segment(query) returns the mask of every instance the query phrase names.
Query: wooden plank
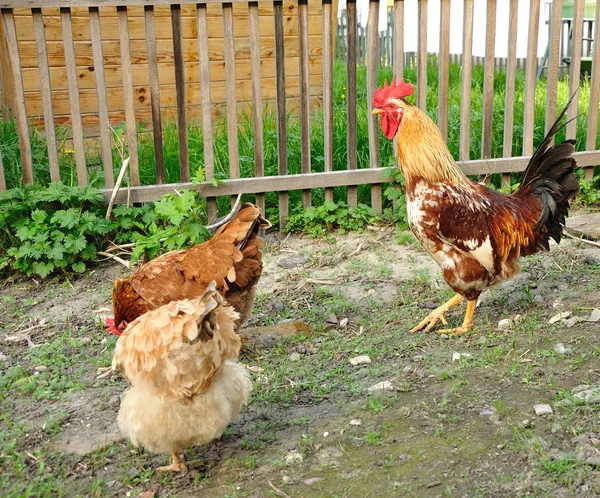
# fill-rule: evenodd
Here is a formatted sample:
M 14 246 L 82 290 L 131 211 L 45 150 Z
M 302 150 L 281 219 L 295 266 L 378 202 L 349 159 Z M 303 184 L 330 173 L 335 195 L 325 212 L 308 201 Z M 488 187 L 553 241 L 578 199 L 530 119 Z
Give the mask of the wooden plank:
M 180 176 L 180 181 L 185 182 L 189 181 L 190 177 L 190 173 L 186 108 L 186 91 L 184 65 L 184 58 L 182 44 L 182 30 L 181 7 L 179 4 L 171 5 L 171 15 L 173 34 L 173 43 L 175 66 L 175 76 L 177 92 L 177 124 L 179 144 Z
M 537 70 L 537 53 L 540 10 L 540 0 L 531 0 L 529 16 L 528 45 L 527 52 L 525 93 L 524 100 L 525 104 L 523 134 L 523 155 L 531 155 L 533 151 L 534 114 L 535 106 L 535 93 Z
M 56 0 L 44 0 L 44 8 L 63 8 L 80 7 L 85 8 L 94 7 L 141 6 L 148 7 L 149 0 Z M 40 8 L 40 0 L 0 0 L 0 8 L 4 9 L 31 8 Z M 197 0 L 152 0 L 152 5 L 160 6 L 161 5 L 186 4 L 195 4 Z M 222 4 L 223 0 L 206 0 L 205 3 L 214 4 Z M 230 2 L 247 2 L 247 0 L 230 0 Z
M 276 71 L 276 83 L 277 93 L 276 97 L 277 115 L 278 169 L 279 178 L 288 175 L 287 158 L 286 99 L 285 76 L 285 61 L 284 52 L 285 48 L 283 30 L 283 5 L 281 0 L 274 0 L 273 5 L 274 31 Z M 288 191 L 279 189 L 279 227 L 281 231 L 285 227 L 289 211 L 289 206 Z
M 473 22 L 474 0 L 465 0 L 464 8 L 463 31 L 463 49 L 462 72 L 461 101 L 460 136 L 460 160 L 470 160 L 470 131 L 471 109 L 472 62 L 473 32 Z
M 394 73 L 399 81 L 399 79 L 403 78 L 404 68 L 404 0 L 395 0 L 394 3 L 394 25 L 393 23 L 394 31 L 393 35 L 394 51 Z M 398 158 L 397 135 L 393 138 L 393 147 L 394 157 Z
M 5 174 L 3 163 L 2 152 L 2 147 L 0 147 L 0 192 L 6 191 L 7 187 L 6 183 Z
M 586 149 L 591 150 L 596 149 L 596 140 L 598 129 L 598 116 L 600 101 L 600 7 L 600 2 L 597 1 L 596 8 L 594 40 L 596 40 L 593 54 L 592 71 L 590 86 L 590 92 L 588 114 L 588 119 Z M 585 177 L 590 180 L 593 179 L 594 166 L 600 165 L 600 161 L 585 170 Z
M 516 71 L 516 53 L 517 39 L 518 17 L 518 0 L 510 0 L 509 13 L 509 28 L 506 79 L 504 132 L 503 145 L 503 157 L 512 157 L 514 117 L 515 85 Z M 509 189 L 511 182 L 511 174 L 502 174 L 501 187 L 504 189 Z
M 252 72 L 252 110 L 253 114 L 254 148 L 255 176 L 260 177 L 264 176 L 264 166 L 263 109 L 261 81 L 260 46 L 259 15 L 258 2 L 253 1 L 248 3 L 249 26 L 251 55 L 253 69 Z M 265 201 L 264 194 L 256 194 L 256 204 L 263 214 L 265 213 Z
M 496 21 L 496 0 L 487 0 L 486 23 L 486 35 L 483 96 L 483 110 L 482 149 L 482 158 L 490 158 L 492 149 L 492 137 L 493 131 L 492 127 L 493 109 L 494 87 L 494 64 Z
M 90 7 L 89 12 L 89 18 L 94 59 L 94 68 L 99 115 L 102 158 L 104 173 L 104 178 L 106 187 L 110 188 L 114 187 L 114 181 L 112 155 L 112 145 L 110 124 L 109 120 L 104 69 L 104 60 L 103 56 L 101 28 L 99 10 L 97 7 Z
M 223 12 L 224 44 L 227 98 L 227 119 L 228 141 L 229 163 L 229 170 L 230 178 L 239 178 L 240 174 L 239 163 L 239 152 L 237 110 L 236 85 L 234 38 L 234 27 L 232 3 L 223 3 Z M 232 204 L 236 200 L 232 198 Z
M 348 45 L 347 50 L 347 86 L 346 91 L 347 113 L 347 152 L 348 170 L 357 170 L 357 116 L 356 112 L 357 98 L 357 34 L 357 19 L 356 0 L 348 0 L 346 6 L 348 35 L 347 36 Z M 348 197 L 348 205 L 352 207 L 356 207 L 358 203 L 358 190 L 356 186 L 349 186 L 347 195 Z
M 23 184 L 33 184 L 34 179 L 31 147 L 24 96 L 18 44 L 13 13 L 11 10 L 2 10 L 2 17 L 7 48 L 7 53 L 10 70 L 11 82 L 13 91 L 12 110 L 15 115 L 21 156 Z
M 368 35 L 367 64 L 367 79 L 368 127 L 370 168 L 380 168 L 379 135 L 379 128 L 377 116 L 372 115 L 373 107 L 372 97 L 377 88 L 377 77 L 379 60 L 377 56 L 378 50 L 378 30 L 379 0 L 369 0 L 369 13 L 367 31 Z M 371 205 L 375 210 L 377 215 L 382 214 L 382 197 L 381 188 L 378 184 L 371 187 Z
M 122 75 L 122 85 L 124 96 L 124 105 L 128 145 L 128 154 L 130 158 L 129 168 L 131 179 L 131 184 L 135 186 L 140 184 L 136 117 L 134 106 L 134 98 L 133 81 L 130 50 L 130 40 L 129 36 L 127 7 L 117 7 L 117 13 L 120 43 Z
M 310 136 L 310 88 L 309 84 L 310 76 L 308 63 L 309 57 L 308 24 L 308 0 L 298 0 L 299 63 L 300 81 L 300 96 L 301 100 L 300 109 L 301 131 L 301 157 L 302 173 L 311 173 Z M 302 204 L 305 209 L 311 206 L 311 190 L 302 190 Z
M 150 95 L 152 114 L 152 128 L 155 158 L 156 183 L 160 184 L 165 182 L 163 139 L 160 100 L 160 83 L 159 78 L 155 31 L 154 8 L 151 6 L 144 6 L 146 33 L 146 44 L 148 64 Z
M 441 0 L 440 5 L 440 42 L 438 62 L 438 126 L 444 140 L 447 141 L 448 131 L 448 108 L 449 86 L 449 57 L 450 35 L 450 0 Z
M 573 98 L 572 103 L 567 112 L 567 118 L 566 139 L 576 139 L 579 91 L 580 81 L 581 57 L 583 39 L 584 0 L 576 0 L 574 6 L 574 15 L 572 27 L 571 50 L 570 57 L 569 96 Z
M 10 115 L 10 103 L 12 100 L 12 89 L 9 64 L 7 55 L 8 51 L 6 44 L 6 41 L 4 33 L 4 29 L 0 29 L 0 107 L 3 122 L 10 122 L 12 118 Z M 17 31 L 17 39 L 20 39 L 19 34 Z
M 44 112 L 45 134 L 47 143 L 50 172 L 50 178 L 52 182 L 60 182 L 60 175 L 57 144 L 52 103 L 52 89 L 51 87 L 44 26 L 44 22 L 41 9 L 32 9 L 33 22 L 37 48 L 38 52 L 39 72 L 40 86 L 42 102 Z
M 419 0 L 418 7 L 418 38 L 417 61 L 417 106 L 426 113 L 427 68 L 427 20 L 428 0 Z
M 600 213 L 594 213 L 590 214 L 582 215 L 566 218 L 566 231 L 575 236 L 595 240 L 600 240 Z
M 205 174 L 207 181 L 211 182 L 214 177 L 214 146 L 211 107 L 211 74 L 209 61 L 209 57 L 207 19 L 207 4 L 198 4 L 196 10 L 197 22 L 199 63 L 201 87 L 200 87 L 202 107 L 202 118 Z M 209 221 L 213 220 L 217 215 L 216 199 L 208 197 L 207 200 L 207 214 Z
M 73 145 L 78 181 L 79 185 L 87 185 L 87 173 L 82 122 L 77 75 L 77 69 L 75 63 L 75 55 L 71 21 L 71 13 L 69 8 L 61 8 L 61 21 L 63 30 L 64 52 L 67 71 L 67 77 L 69 85 L 69 97 L 73 138 Z
M 553 0 L 550 13 L 550 32 L 548 44 L 549 49 L 547 82 L 545 131 L 546 135 L 556 120 L 558 80 L 559 72 L 560 43 L 562 23 L 562 12 L 563 0 Z M 550 144 L 555 143 L 553 137 Z
M 119 191 L 116 202 L 123 203 L 129 198 L 130 202 L 146 202 L 158 199 L 166 193 L 173 192 L 173 188 L 194 189 L 200 192 L 205 197 L 218 195 L 249 194 L 298 189 L 309 189 L 366 184 L 379 184 L 387 181 L 396 170 L 395 166 L 390 168 L 371 168 L 318 173 L 272 176 L 267 176 L 260 178 L 225 179 L 220 186 L 215 187 L 208 181 L 197 184 L 185 183 L 133 187 L 128 191 Z M 463 171 L 469 175 L 475 175 L 523 171 L 531 157 L 515 157 L 489 160 L 479 160 L 469 161 L 461 164 Z M 600 151 L 575 152 L 573 156 L 581 166 L 593 165 L 600 162 Z M 102 192 L 107 202 L 110 198 L 111 190 L 107 189 Z
M 332 11 L 332 0 L 323 0 L 322 3 L 323 12 L 322 16 L 323 20 L 323 96 L 324 122 L 324 161 L 325 171 L 333 171 L 333 128 L 334 124 L 333 117 L 333 34 Z M 332 188 L 325 189 L 325 200 L 334 202 L 334 192 Z

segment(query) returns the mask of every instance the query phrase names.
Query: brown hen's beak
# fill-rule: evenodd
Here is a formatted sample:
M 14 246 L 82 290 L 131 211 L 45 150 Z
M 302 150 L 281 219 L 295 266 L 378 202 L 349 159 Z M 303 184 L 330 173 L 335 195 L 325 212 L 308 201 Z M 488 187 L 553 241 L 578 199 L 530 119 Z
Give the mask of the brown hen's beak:
M 384 110 L 380 109 L 377 108 L 373 110 L 372 113 L 374 115 L 382 114 Z

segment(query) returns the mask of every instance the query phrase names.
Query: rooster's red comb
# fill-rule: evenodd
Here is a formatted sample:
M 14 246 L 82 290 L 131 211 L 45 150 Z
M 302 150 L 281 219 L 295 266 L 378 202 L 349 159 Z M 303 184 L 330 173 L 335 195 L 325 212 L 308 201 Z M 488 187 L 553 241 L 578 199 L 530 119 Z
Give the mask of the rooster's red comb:
M 396 81 L 396 77 L 395 74 L 390 85 L 387 84 L 387 80 L 385 80 L 383 88 L 380 87 L 373 95 L 373 104 L 375 108 L 382 108 L 390 98 L 399 99 L 412 95 L 414 93 L 414 89 L 413 85 L 409 83 L 405 83 L 403 77 L 397 85 Z

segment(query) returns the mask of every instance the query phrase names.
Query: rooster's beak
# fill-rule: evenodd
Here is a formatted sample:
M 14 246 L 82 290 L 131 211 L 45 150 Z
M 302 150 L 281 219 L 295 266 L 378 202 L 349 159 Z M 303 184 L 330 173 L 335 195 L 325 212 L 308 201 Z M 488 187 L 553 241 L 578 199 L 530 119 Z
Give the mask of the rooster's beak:
M 373 116 L 374 115 L 377 115 L 383 113 L 383 111 L 384 110 L 380 109 L 377 108 L 372 111 Z

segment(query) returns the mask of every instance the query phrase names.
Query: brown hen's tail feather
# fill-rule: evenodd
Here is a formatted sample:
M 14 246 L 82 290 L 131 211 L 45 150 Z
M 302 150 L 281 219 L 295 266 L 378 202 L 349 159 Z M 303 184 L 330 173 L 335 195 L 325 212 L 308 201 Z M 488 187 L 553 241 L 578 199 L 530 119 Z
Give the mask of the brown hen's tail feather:
M 523 175 L 521 185 L 515 194 L 532 194 L 539 198 L 542 203 L 542 210 L 539 218 L 534 228 L 537 231 L 546 231 L 548 237 L 544 237 L 543 244 L 545 248 L 549 249 L 549 236 L 559 243 L 570 205 L 570 201 L 579 193 L 579 179 L 574 174 L 577 164 L 572 155 L 575 150 L 576 140 L 568 140 L 558 145 L 550 146 L 551 141 L 558 131 L 566 125 L 560 123 L 574 97 L 571 98 L 533 155 Z

